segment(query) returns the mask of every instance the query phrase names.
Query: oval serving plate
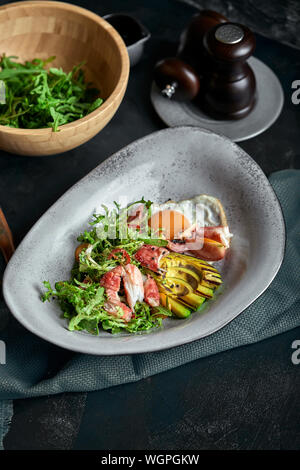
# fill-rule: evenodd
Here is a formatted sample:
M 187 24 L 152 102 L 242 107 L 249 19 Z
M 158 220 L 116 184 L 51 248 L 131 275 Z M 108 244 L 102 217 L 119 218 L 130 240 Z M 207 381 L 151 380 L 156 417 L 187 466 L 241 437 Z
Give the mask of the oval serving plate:
M 199 339 L 220 329 L 236 317 L 266 289 L 278 271 L 283 258 L 285 242 L 284 221 L 279 203 L 266 177 L 258 165 L 238 146 L 225 137 L 206 130 L 194 127 L 179 127 L 167 129 L 154 133 L 131 144 L 109 158 L 71 188 L 43 215 L 30 231 L 19 246 L 8 265 L 4 277 L 3 288 L 5 299 L 13 315 L 29 330 L 42 338 L 67 349 L 90 354 L 108 355 L 150 352 L 172 347 Z M 180 200 L 189 198 L 202 193 L 210 194 L 220 199 L 226 211 L 230 229 L 234 235 L 231 247 L 224 261 L 219 264 L 224 283 L 221 292 L 200 312 L 195 312 L 186 320 L 166 319 L 163 327 L 145 334 L 133 335 L 112 335 L 105 331 L 96 337 L 84 332 L 69 332 L 56 301 L 42 304 L 40 297 L 43 290 L 42 281 L 48 279 L 51 283 L 63 279 L 68 279 L 72 265 L 77 235 L 86 228 L 93 213 L 101 210 L 101 204 L 108 204 L 124 195 L 130 201 L 138 200 L 142 196 L 156 202 L 163 202 L 168 199 Z

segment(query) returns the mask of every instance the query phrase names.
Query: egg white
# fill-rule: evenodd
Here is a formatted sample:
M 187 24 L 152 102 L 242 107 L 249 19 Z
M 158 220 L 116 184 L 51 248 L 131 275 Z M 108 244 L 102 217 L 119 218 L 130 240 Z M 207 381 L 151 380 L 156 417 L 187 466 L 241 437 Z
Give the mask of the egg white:
M 206 226 L 215 226 L 220 225 L 221 221 L 219 205 L 217 204 L 215 199 L 206 195 L 198 195 L 193 198 L 176 202 L 177 201 L 168 201 L 162 204 L 153 203 L 151 210 L 152 215 L 158 212 L 168 210 L 176 211 L 184 215 L 191 225 L 196 224 L 201 227 Z

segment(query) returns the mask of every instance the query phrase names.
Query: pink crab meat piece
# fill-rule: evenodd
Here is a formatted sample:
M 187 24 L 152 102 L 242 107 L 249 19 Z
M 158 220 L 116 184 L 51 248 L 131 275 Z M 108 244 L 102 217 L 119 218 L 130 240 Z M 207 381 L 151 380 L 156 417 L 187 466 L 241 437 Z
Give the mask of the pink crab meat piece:
M 116 317 L 120 317 L 120 308 L 123 313 L 121 316 L 126 322 L 130 321 L 132 314 L 132 310 L 125 304 L 121 302 L 118 293 L 120 289 L 121 281 L 125 274 L 125 270 L 122 266 L 118 266 L 103 275 L 100 281 L 100 285 L 105 288 L 106 295 L 107 297 L 107 301 L 104 306 L 105 310 L 112 315 Z
M 114 290 L 114 291 L 118 292 L 120 289 L 121 279 L 124 275 L 124 268 L 121 266 L 117 266 L 103 275 L 100 281 L 100 285 L 108 289 Z
M 156 307 L 160 305 L 160 297 L 158 287 L 155 281 L 149 274 L 144 284 L 144 299 L 146 303 L 147 303 L 152 307 Z
M 138 267 L 132 264 L 127 264 L 124 269 L 125 273 L 123 280 L 126 297 L 127 303 L 133 310 L 137 301 L 142 302 L 144 298 L 144 291 L 143 280 L 142 275 Z
M 169 253 L 169 252 L 166 248 L 149 245 L 144 245 L 135 253 L 135 259 L 142 264 L 142 266 L 146 267 L 155 272 L 159 272 L 159 263 L 162 257 Z
M 104 305 L 105 310 L 113 316 L 122 318 L 125 322 L 129 322 L 132 316 L 132 310 L 123 303 L 120 301 L 107 301 Z M 120 310 L 123 311 L 123 315 L 122 313 L 120 317 Z

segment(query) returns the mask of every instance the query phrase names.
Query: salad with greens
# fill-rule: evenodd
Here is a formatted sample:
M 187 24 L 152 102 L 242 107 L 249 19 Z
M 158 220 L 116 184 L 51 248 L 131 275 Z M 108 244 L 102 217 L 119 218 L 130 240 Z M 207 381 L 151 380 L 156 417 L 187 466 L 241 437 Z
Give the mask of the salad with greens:
M 53 288 L 48 281 L 43 282 L 47 290 L 42 296 L 43 302 L 56 298 L 61 308 L 63 317 L 68 319 L 68 330 L 85 330 L 95 335 L 99 334 L 99 329 L 107 330 L 113 333 L 119 333 L 123 331 L 134 333 L 160 327 L 164 318 L 172 316 L 172 312 L 157 302 L 148 303 L 140 298 L 132 306 L 130 318 L 124 318 L 124 313 L 122 309 L 124 302 L 120 302 L 121 306 L 115 312 L 111 313 L 107 309 L 108 299 L 107 286 L 101 285 L 101 280 L 104 276 L 119 267 L 135 266 L 133 279 L 129 275 L 123 282 L 129 284 L 135 283 L 139 286 L 142 276 L 147 278 L 147 269 L 133 256 L 144 245 L 163 247 L 169 243 L 161 238 L 145 239 L 138 227 L 130 228 L 127 224 L 129 206 L 123 209 L 114 201 L 115 208 L 111 210 L 104 206 L 104 214 L 94 214 L 90 224 L 92 228 L 79 235 L 77 239 L 80 244 L 75 251 L 75 262 L 69 280 L 56 282 Z M 149 211 L 153 202 L 142 199 L 130 205 L 142 204 Z M 124 286 L 120 285 L 120 289 L 117 294 L 121 300 L 125 298 Z M 141 277 L 135 278 L 140 271 Z M 127 231 L 126 239 L 123 237 Z
M 222 283 L 221 276 L 215 267 L 199 257 L 203 254 L 211 258 L 211 251 L 223 247 L 221 242 L 204 238 L 202 229 L 196 230 L 192 225 L 182 231 L 183 214 L 172 210 L 161 210 L 161 205 L 156 208 L 150 200 L 141 199 L 123 209 L 115 202 L 111 210 L 104 206 L 103 214 L 94 214 L 90 229 L 83 232 L 78 238 L 79 244 L 75 251 L 75 263 L 69 280 L 56 282 L 54 287 L 47 281 L 43 282 L 47 290 L 42 297 L 43 302 L 56 297 L 69 326 L 69 330 L 84 330 L 97 335 L 100 329 L 116 333 L 122 332 L 137 333 L 162 326 L 163 319 L 167 317 L 187 318 L 192 312 L 198 310 L 206 300 L 212 298 L 215 291 Z M 212 236 L 220 238 L 220 227 L 207 227 Z M 190 239 L 186 236 L 190 231 Z
M 84 63 L 80 63 L 67 73 L 60 68 L 52 67 L 46 70 L 46 66 L 54 60 L 54 56 L 46 60 L 36 59 L 22 63 L 15 61 L 19 57 L 13 56 L 7 57 L 3 54 L 0 60 L 0 79 L 5 85 L 5 102 L 0 104 L 0 124 L 6 126 L 17 128 L 36 129 L 50 127 L 56 132 L 59 126 L 72 122 L 85 116 L 101 106 L 103 100 L 99 95 L 99 90 L 92 87 L 90 83 L 86 83 L 83 68 Z

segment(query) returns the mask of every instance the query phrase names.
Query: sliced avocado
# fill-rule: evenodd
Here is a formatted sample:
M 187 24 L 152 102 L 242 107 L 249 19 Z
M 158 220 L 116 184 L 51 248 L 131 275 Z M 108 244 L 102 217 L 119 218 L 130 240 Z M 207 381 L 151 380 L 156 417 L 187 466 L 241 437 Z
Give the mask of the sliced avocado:
M 213 289 L 206 287 L 200 284 L 199 284 L 195 293 L 199 294 L 200 295 L 208 298 L 212 298 L 213 296 Z
M 169 277 L 169 276 L 164 279 L 164 287 L 168 290 L 174 295 L 178 296 L 182 296 L 187 294 L 192 291 L 193 291 L 193 288 L 190 283 L 183 279 L 178 277 Z
M 193 256 L 177 253 L 170 253 L 163 257 L 160 262 L 160 267 L 165 270 L 172 268 L 182 267 L 190 269 L 192 265 L 194 271 L 200 273 L 204 270 L 209 272 L 214 273 L 218 276 L 220 276 L 216 268 L 204 261 L 198 258 L 192 257 Z
M 184 318 L 188 317 L 191 313 L 191 309 L 186 306 L 177 299 L 175 300 L 174 298 L 170 297 L 168 297 L 167 301 L 170 309 L 176 316 L 180 318 Z
M 175 315 L 176 316 L 180 318 L 184 318 L 188 317 L 191 313 L 191 309 L 186 305 L 185 305 L 181 302 L 177 301 L 179 300 L 169 296 L 163 293 L 160 293 L 160 298 L 162 305 L 172 311 Z
M 210 296 L 210 292 L 205 290 L 201 289 L 201 286 L 214 290 L 218 285 L 222 283 L 220 276 L 217 272 L 213 272 L 205 270 L 200 270 L 198 266 L 191 265 L 187 264 L 185 268 L 181 267 L 177 268 L 171 268 L 168 272 L 173 272 L 177 269 L 177 273 L 178 273 L 176 277 L 182 277 L 182 273 L 185 280 L 190 283 L 194 291 L 197 291 L 199 286 L 200 286 L 199 290 L 206 295 Z
M 189 271 L 194 273 L 198 280 L 199 283 L 202 278 L 202 269 L 199 268 L 199 267 L 189 263 L 185 265 L 185 268 L 189 270 Z
M 202 270 L 205 269 L 214 272 L 218 272 L 216 268 L 215 268 L 210 264 L 198 258 L 193 257 L 188 255 L 189 263 L 194 265 Z
M 213 271 L 217 271 L 214 267 L 207 262 L 201 259 L 188 255 L 177 253 L 170 253 L 165 257 L 162 259 L 172 259 L 186 263 L 187 259 L 189 260 L 189 263 L 194 264 L 203 268 L 207 268 Z
M 191 270 L 187 268 L 177 268 L 171 268 L 167 271 L 165 280 L 165 284 L 168 291 L 173 294 L 179 296 L 185 296 L 189 292 L 193 292 L 202 296 L 209 298 L 213 297 L 213 291 L 217 286 L 209 282 L 209 284 L 205 286 L 205 281 L 200 279 L 198 275 Z M 191 275 L 194 274 L 194 277 Z M 197 279 L 199 279 L 198 283 Z
M 167 278 L 172 277 L 174 277 L 182 279 L 189 283 L 192 287 L 195 290 L 197 286 L 201 280 L 201 273 L 198 273 L 186 267 L 180 267 L 182 266 L 178 267 L 173 267 L 169 269 L 168 270 L 166 276 Z
M 190 305 L 196 310 L 201 306 L 206 299 L 205 298 L 205 297 L 198 295 L 194 293 L 190 293 L 185 296 L 180 298 L 180 301 L 184 300 L 183 301 Z
M 156 280 L 160 292 L 162 304 L 168 307 L 178 317 L 184 318 L 190 314 L 191 310 L 197 310 L 202 305 L 206 298 L 212 298 L 215 290 L 222 282 L 219 272 L 209 264 L 202 260 L 193 257 L 178 253 L 170 253 L 162 258 L 160 266 L 162 269 L 162 274 L 154 274 L 153 276 Z
M 221 284 L 222 282 L 221 277 L 219 273 L 213 273 L 206 270 L 202 270 L 204 271 L 202 273 L 203 277 L 202 279 L 206 281 L 212 282 L 215 284 Z
M 211 289 L 215 289 L 219 286 L 218 285 L 212 282 L 204 280 L 202 280 L 201 283 L 202 286 L 207 287 Z

